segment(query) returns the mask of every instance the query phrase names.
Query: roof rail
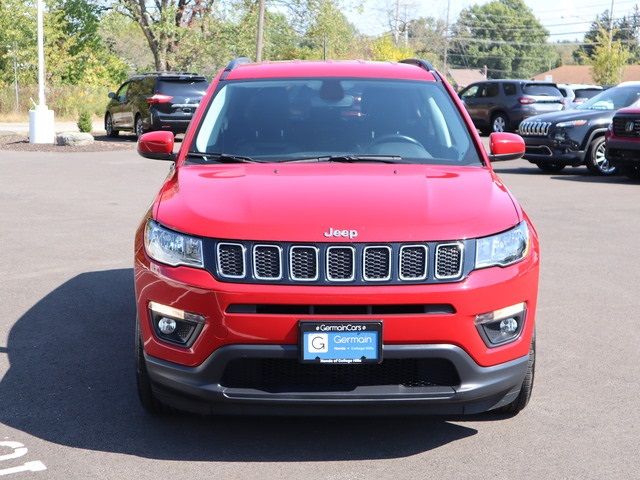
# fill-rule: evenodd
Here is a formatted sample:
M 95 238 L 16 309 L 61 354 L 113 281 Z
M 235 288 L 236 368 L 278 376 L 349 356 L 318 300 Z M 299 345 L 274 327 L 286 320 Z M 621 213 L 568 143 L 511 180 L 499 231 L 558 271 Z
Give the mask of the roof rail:
M 244 64 L 252 63 L 251 59 L 247 57 L 237 57 L 229 62 L 225 68 L 221 76 L 220 80 L 225 80 L 229 73 L 238 66 Z
M 399 63 L 414 65 L 424 69 L 427 71 L 435 71 L 433 65 L 429 62 L 425 60 L 421 59 L 409 58 L 410 59 L 405 59 L 400 61 Z
M 190 72 L 168 71 L 158 71 L 156 72 L 146 72 L 133 75 L 136 76 L 202 76 L 202 75 L 194 72 Z
M 426 60 L 413 58 L 408 58 L 410 59 L 405 59 L 400 61 L 399 63 L 408 64 L 416 66 L 425 70 L 433 75 L 436 81 L 442 81 L 442 77 L 436 70 L 430 62 Z

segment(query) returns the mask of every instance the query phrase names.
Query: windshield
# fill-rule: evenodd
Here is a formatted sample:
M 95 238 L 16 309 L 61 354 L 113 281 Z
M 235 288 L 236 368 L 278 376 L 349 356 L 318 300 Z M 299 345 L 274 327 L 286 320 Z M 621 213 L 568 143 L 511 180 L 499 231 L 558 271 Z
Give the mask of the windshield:
M 640 97 L 640 86 L 623 86 L 621 87 L 615 87 L 604 91 L 576 107 L 576 109 L 583 110 L 618 110 L 618 109 L 630 106 L 636 102 Z
M 437 163 L 467 165 L 479 165 L 480 161 L 468 130 L 459 113 L 443 87 L 433 82 L 415 82 L 392 80 L 351 79 L 328 78 L 324 79 L 307 79 L 225 82 L 216 94 L 200 126 L 194 142 L 191 152 L 241 156 L 262 161 L 282 161 L 329 156 L 399 156 L 404 161 L 419 163 Z

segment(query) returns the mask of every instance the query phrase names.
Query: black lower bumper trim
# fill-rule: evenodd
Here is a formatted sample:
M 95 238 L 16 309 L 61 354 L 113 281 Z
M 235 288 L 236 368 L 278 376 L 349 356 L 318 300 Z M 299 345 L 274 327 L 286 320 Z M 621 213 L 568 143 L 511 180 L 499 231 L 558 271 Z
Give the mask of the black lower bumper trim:
M 337 414 L 354 415 L 385 414 L 469 414 L 483 412 L 510 402 L 517 396 L 527 369 L 527 356 L 492 367 L 480 367 L 462 348 L 446 344 L 384 346 L 384 359 L 430 358 L 447 360 L 455 366 L 460 380 L 456 386 L 431 386 L 409 387 L 398 385 L 359 386 L 350 390 L 312 391 L 269 391 L 247 388 L 227 388 L 220 383 L 228 363 L 234 359 L 249 358 L 298 359 L 298 347 L 293 345 L 234 345 L 219 348 L 202 364 L 196 367 L 185 367 L 145 355 L 147 369 L 156 395 L 162 402 L 180 409 L 202 414 L 285 414 L 292 415 Z

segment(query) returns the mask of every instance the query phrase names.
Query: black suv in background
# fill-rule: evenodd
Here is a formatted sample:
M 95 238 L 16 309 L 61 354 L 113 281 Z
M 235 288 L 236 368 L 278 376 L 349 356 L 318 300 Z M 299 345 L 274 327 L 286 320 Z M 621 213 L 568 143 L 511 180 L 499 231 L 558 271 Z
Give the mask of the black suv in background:
M 110 102 L 108 103 L 105 115 L 105 128 L 107 135 L 112 137 L 117 136 L 120 131 L 130 131 L 139 136 L 148 131 L 155 130 L 167 130 L 176 133 L 184 133 L 208 86 L 208 82 L 203 76 L 192 73 L 150 73 L 133 76 L 121 86 L 116 93 L 109 93 Z
M 617 173 L 615 166 L 608 161 L 605 154 L 605 133 L 617 110 L 635 104 L 640 98 L 640 82 L 625 82 L 616 87 L 608 89 L 570 110 L 542 115 L 530 118 L 520 124 L 519 131 L 526 144 L 526 151 L 524 158 L 537 165 L 541 170 L 549 172 L 558 172 L 566 166 L 577 166 L 585 164 L 592 173 L 603 175 L 612 175 Z
M 459 95 L 466 107 L 468 112 L 477 128 L 483 133 L 487 134 L 492 132 L 515 131 L 522 120 L 543 113 L 561 111 L 564 107 L 564 98 L 554 83 L 519 80 L 491 80 L 472 84 L 461 91 Z

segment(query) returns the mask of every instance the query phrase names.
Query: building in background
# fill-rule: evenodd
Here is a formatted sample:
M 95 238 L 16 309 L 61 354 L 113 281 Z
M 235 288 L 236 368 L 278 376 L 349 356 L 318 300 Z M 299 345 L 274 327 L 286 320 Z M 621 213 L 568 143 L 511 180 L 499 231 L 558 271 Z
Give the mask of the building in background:
M 446 71 L 451 82 L 458 91 L 466 87 L 471 84 L 479 81 L 483 81 L 487 79 L 486 69 L 456 69 L 450 68 Z
M 532 79 L 543 81 L 550 81 L 561 84 L 593 84 L 595 83 L 592 77 L 591 66 L 585 65 L 564 65 L 536 75 Z M 629 65 L 624 69 L 622 81 L 640 81 L 640 65 Z

